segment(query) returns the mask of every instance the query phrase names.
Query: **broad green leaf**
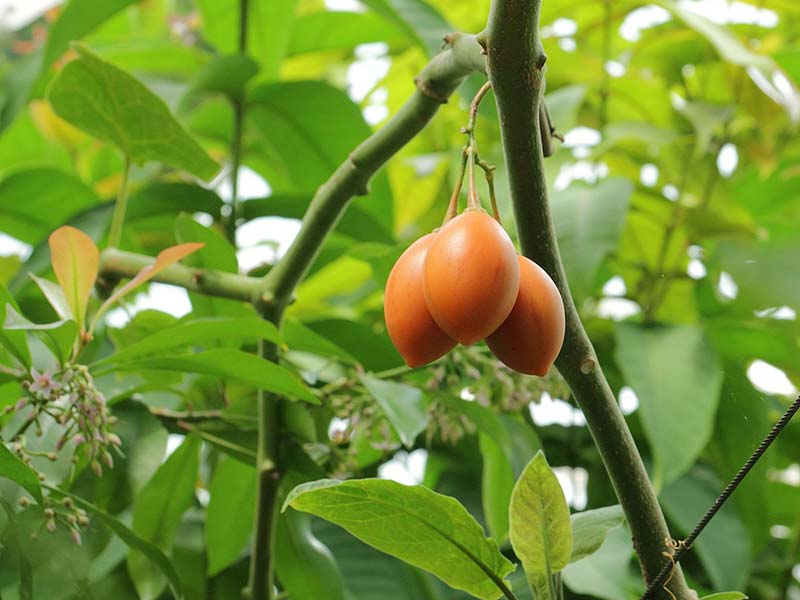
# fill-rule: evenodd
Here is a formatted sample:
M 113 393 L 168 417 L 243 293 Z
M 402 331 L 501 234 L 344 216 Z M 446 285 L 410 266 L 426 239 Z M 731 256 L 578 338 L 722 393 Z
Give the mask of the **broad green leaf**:
M 184 321 L 156 332 L 93 363 L 92 368 L 115 364 L 141 356 L 160 353 L 177 347 L 198 345 L 225 338 L 261 339 L 276 343 L 281 343 L 281 338 L 276 327 L 268 321 L 258 318 L 226 318 L 203 318 Z
M 380 16 L 369 12 L 331 11 L 326 10 L 301 15 L 296 18 L 292 28 L 288 54 L 293 55 L 306 53 L 349 50 L 361 44 L 381 42 L 393 45 L 401 42 L 409 37 L 399 26 Z
M 596 552 L 603 544 L 608 534 L 622 526 L 625 522 L 625 517 L 620 505 L 611 506 L 588 510 L 571 515 L 572 537 L 572 551 L 569 563 L 575 562 Z
M 302 219 L 309 206 L 311 199 L 311 194 L 276 194 L 267 198 L 259 199 L 251 199 L 242 203 L 242 214 L 245 220 L 268 216 Z M 389 244 L 393 243 L 393 236 L 383 223 L 366 210 L 356 204 L 348 208 L 336 226 L 336 232 L 360 241 L 385 243 Z
M 739 518 L 733 505 L 729 504 L 721 508 L 691 548 L 697 556 L 715 589 L 741 589 L 745 587 L 751 567 L 751 554 L 747 531 Z M 676 533 L 684 535 L 691 531 L 723 488 L 723 483 L 710 473 L 697 468 L 664 488 L 659 498 L 666 514 L 675 525 Z
M 432 573 L 449 585 L 485 600 L 495 600 L 502 594 L 497 584 L 513 570 L 513 565 L 503 557 L 494 541 L 486 538 L 480 526 L 457 500 L 436 493 L 421 486 L 405 486 L 389 480 L 367 479 L 346 481 L 323 480 L 298 486 L 289 495 L 284 505 L 322 517 L 342 527 L 369 545 Z
M 41 506 L 43 502 L 40 482 L 35 472 L 7 448 L 4 444 L 0 442 L 0 477 L 12 480 L 21 486 L 32 495 Z
M 800 239 L 793 237 L 788 239 L 773 239 L 762 241 L 728 240 L 720 242 L 715 251 L 714 256 L 719 265 L 731 275 L 738 288 L 738 299 L 745 301 L 752 307 L 761 309 L 785 305 L 800 309 L 800 282 L 797 278 L 786 276 L 796 268 L 796 258 L 800 249 Z
M 100 307 L 94 317 L 92 327 L 107 310 L 116 302 L 135 289 L 141 286 L 170 266 L 203 247 L 202 243 L 186 243 L 170 247 L 161 251 L 157 256 L 153 264 L 145 267 L 133 278 L 127 283 L 115 291 Z
M 747 69 L 750 75 L 759 85 L 771 97 L 776 99 L 790 114 L 794 122 L 798 119 L 795 107 L 800 95 L 795 85 L 787 79 L 785 85 L 776 85 L 777 76 L 787 77 L 770 56 L 753 52 L 730 31 L 694 11 L 687 10 L 685 6 L 673 0 L 657 0 L 659 4 L 668 10 L 685 24 L 707 39 L 725 61 Z M 760 76 L 757 80 L 753 72 Z
M 30 331 L 34 333 L 47 345 L 61 365 L 65 364 L 70 358 L 74 345 L 78 338 L 79 330 L 74 320 L 60 320 L 52 323 L 42 324 L 33 323 L 20 314 L 10 305 L 6 305 L 6 315 L 3 328 L 7 330 Z
M 554 192 L 551 206 L 560 250 L 573 296 L 580 302 L 593 292 L 598 269 L 606 256 L 617 248 L 623 229 L 633 188 L 632 182 L 622 178 L 607 178 L 592 186 L 576 182 L 565 190 Z
M 740 592 L 722 592 L 705 596 L 700 600 L 748 600 L 749 597 L 744 594 Z
M 42 61 L 43 71 L 64 54 L 69 47 L 70 43 L 81 38 L 92 31 L 108 19 L 129 5 L 134 4 L 135 0 L 105 0 L 100 3 L 93 0 L 70 0 L 61 12 L 58 18 L 52 25 L 49 31 Z
M 586 86 L 582 85 L 571 85 L 562 87 L 546 94 L 546 98 L 547 106 L 553 126 L 560 132 L 565 132 L 571 130 L 577 123 L 577 117 L 578 111 L 583 103 L 587 92 Z
M 508 457 L 503 451 L 500 445 L 487 434 L 479 432 L 479 444 L 482 460 L 481 488 L 483 513 L 491 537 L 501 543 L 506 540 L 509 530 L 509 506 L 515 482 L 515 476 Z
M 26 243 L 35 244 L 47 237 L 53 230 L 79 212 L 98 203 L 99 199 L 93 190 L 76 177 L 59 170 L 47 168 L 38 168 L 29 170 L 17 171 L 0 181 L 0 197 L 4 199 L 0 206 L 0 230 Z
M 436 54 L 440 51 L 444 34 L 452 33 L 453 29 L 433 6 L 423 0 L 363 0 L 366 5 L 415 39 L 430 57 Z
M 293 600 L 315 600 L 322 598 L 329 600 L 345 600 L 344 583 L 335 558 L 331 550 L 316 537 L 311 527 L 312 516 L 296 511 L 286 511 L 279 516 L 276 525 L 276 540 L 275 563 L 276 574 L 283 588 L 290 593 Z
M 335 344 L 347 349 L 359 363 L 369 370 L 377 372 L 402 366 L 404 363 L 392 344 L 387 333 L 378 334 L 370 327 L 357 321 L 342 319 L 326 319 L 304 322 L 308 327 Z
M 563 581 L 569 589 L 576 593 L 607 600 L 637 600 L 644 590 L 639 569 L 632 567 L 633 550 L 630 538 L 630 532 L 624 527 L 610 533 L 598 551 L 578 561 L 567 565 L 562 573 Z
M 240 556 L 250 538 L 253 524 L 253 512 L 252 508 L 255 504 L 256 492 L 256 471 L 252 466 L 230 458 L 225 458 L 217 464 L 210 486 L 210 500 L 207 511 L 205 531 L 208 560 L 208 575 L 215 575 L 235 562 Z
M 297 319 L 290 317 L 283 319 L 281 333 L 286 344 L 290 350 L 312 353 L 320 356 L 334 358 L 344 362 L 350 362 L 355 360 L 349 353 L 324 337 L 320 335 Z
M 90 293 L 97 277 L 99 262 L 99 251 L 91 238 L 81 231 L 71 226 L 62 226 L 50 235 L 49 240 L 52 267 L 60 286 L 63 291 L 79 329 L 83 331 Z
M 267 391 L 303 400 L 315 404 L 320 402 L 297 377 L 283 367 L 253 354 L 231 349 L 213 349 L 194 354 L 176 355 L 134 359 L 113 367 L 108 366 L 98 370 L 98 374 L 114 370 L 124 371 L 157 370 L 196 373 L 234 379 L 244 382 Z
M 215 93 L 222 94 L 231 98 L 238 98 L 242 96 L 246 85 L 258 72 L 259 68 L 258 63 L 247 55 L 237 54 L 216 56 L 201 69 L 194 78 L 181 101 L 182 105 L 186 105 L 191 98 L 198 95 L 208 93 Z
M 702 102 L 684 102 L 678 109 L 691 123 L 695 131 L 695 153 L 698 157 L 706 154 L 714 134 L 720 132 L 733 115 L 735 107 L 728 105 L 721 106 Z
M 62 319 L 74 319 L 71 308 L 61 287 L 55 283 L 31 273 L 30 276 L 39 288 L 57 314 Z
M 166 578 L 172 593 L 176 599 L 180 600 L 184 597 L 182 591 L 180 581 L 171 562 L 161 549 L 149 541 L 138 535 L 119 520 L 93 504 L 76 495 L 54 488 L 55 493 L 71 498 L 78 506 L 84 509 L 124 542 L 131 550 L 141 554 L 160 570 Z
M 137 535 L 161 550 L 168 551 L 172 544 L 174 534 L 186 509 L 190 506 L 194 498 L 196 480 L 198 476 L 200 439 L 190 435 L 173 454 L 168 458 L 138 495 L 133 510 L 133 531 Z M 161 572 L 155 570 L 149 558 L 145 553 L 139 551 L 129 554 L 127 562 L 128 570 L 141 598 L 148 600 L 154 600 L 159 597 L 165 582 Z
M 80 58 L 72 61 L 62 70 L 49 89 L 49 99 L 56 113 L 67 121 L 97 138 L 115 144 L 134 162 L 141 164 L 150 161 L 156 161 L 178 168 L 207 179 L 214 175 L 218 166 L 172 116 L 167 106 L 145 86 L 135 78 L 93 54 L 83 47 L 77 46 Z
M 289 191 L 307 193 L 324 183 L 355 147 L 372 133 L 360 110 L 344 92 L 320 81 L 295 81 L 259 85 L 249 91 L 246 120 L 259 136 L 254 136 L 252 149 L 260 161 L 265 161 L 263 174 L 274 188 Z M 386 173 L 378 173 L 370 182 L 369 193 L 355 200 L 352 205 L 365 211 L 388 232 L 392 231 L 392 196 Z M 294 118 L 302 113 L 303 119 Z
M 283 0 L 279 2 L 251 2 L 248 11 L 248 27 L 247 46 L 249 54 L 259 61 L 262 75 L 269 80 L 277 78 L 282 60 L 286 53 L 292 29 L 297 0 Z M 240 0 L 198 0 L 197 4 L 203 23 L 202 27 L 205 39 L 215 46 L 219 53 L 226 54 L 237 51 Z
M 639 411 L 644 429 L 654 453 L 657 482 L 665 484 L 687 471 L 706 445 L 711 436 L 722 383 L 722 369 L 716 354 L 698 327 L 693 325 L 647 327 L 630 323 L 621 323 L 616 326 L 616 361 L 629 384 L 635 392 L 640 402 Z
M 557 600 L 552 585 L 552 576 L 560 571 L 569 563 L 572 550 L 572 536 L 569 511 L 563 491 L 555 475 L 547 463 L 544 454 L 540 451 L 528 464 L 514 487 L 509 508 L 509 523 L 511 544 L 520 560 L 532 589 L 542 599 Z
M 0 331 L 0 342 L 21 365 L 27 369 L 31 368 L 32 362 L 30 352 L 25 332 L 15 331 L 5 331 L 4 329 Z M 0 322 L 4 323 L 6 319 L 6 307 L 11 305 L 19 314 L 19 307 L 11 294 L 0 284 Z
M 4 537 L 6 543 L 12 554 L 16 554 L 18 559 L 19 585 L 17 589 L 20 600 L 33 600 L 33 574 L 31 565 L 29 560 L 22 549 L 20 541 L 20 534 L 15 523 L 15 516 L 14 511 L 10 504 L 5 500 L 0 497 L 0 504 L 7 515 L 8 523 Z
M 360 379 L 370 393 L 375 399 L 399 436 L 403 444 L 407 447 L 412 447 L 417 436 L 427 427 L 429 420 L 425 401 L 422 392 L 417 388 L 404 384 L 383 380 L 367 375 L 360 375 Z

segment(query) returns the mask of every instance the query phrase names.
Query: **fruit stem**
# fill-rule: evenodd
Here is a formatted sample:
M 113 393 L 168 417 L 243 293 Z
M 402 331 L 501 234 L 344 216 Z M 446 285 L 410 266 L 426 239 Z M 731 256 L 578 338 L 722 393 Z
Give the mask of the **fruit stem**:
M 458 202 L 468 161 L 468 148 L 465 146 L 462 150 L 462 158 L 459 173 L 456 184 L 450 199 L 447 211 L 442 224 L 443 225 L 450 221 L 456 216 L 458 208 Z
M 494 185 L 494 171 L 496 167 L 477 157 L 477 164 L 484 171 L 485 177 L 489 191 L 491 205 L 494 218 L 498 223 L 502 224 L 497 204 Z
M 469 186 L 468 190 L 467 207 L 469 209 L 479 210 L 481 206 L 477 191 L 475 179 L 475 166 L 477 151 L 474 136 L 471 132 L 469 135 L 469 142 L 467 147 L 468 163 L 468 180 Z
M 481 87 L 473 98 L 470 104 L 469 119 L 468 124 L 465 130 L 465 133 L 474 134 L 479 106 L 481 102 L 491 88 L 492 86 L 491 81 L 486 81 Z

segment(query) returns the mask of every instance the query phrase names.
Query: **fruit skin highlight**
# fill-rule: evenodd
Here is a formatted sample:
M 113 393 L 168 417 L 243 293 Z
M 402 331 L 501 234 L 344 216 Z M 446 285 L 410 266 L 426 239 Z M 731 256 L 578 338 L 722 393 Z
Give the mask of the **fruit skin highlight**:
M 528 258 L 519 255 L 518 259 L 521 273 L 518 297 L 510 315 L 496 331 L 486 339 L 486 343 L 495 356 L 508 367 L 518 372 L 531 375 L 545 376 L 558 355 L 563 343 L 565 331 L 565 320 L 563 300 L 555 284 L 544 270 Z
M 409 367 L 417 367 L 436 360 L 454 348 L 457 342 L 446 335 L 433 320 L 425 300 L 423 290 L 423 265 L 430 247 L 436 239 L 437 234 L 431 233 L 414 242 L 399 258 L 392 269 L 385 289 L 384 312 L 387 329 L 393 343 Z
M 425 259 L 423 285 L 425 299 L 432 318 L 447 335 L 466 345 L 472 344 L 488 336 L 502 324 L 513 308 L 518 292 L 520 275 L 516 252 L 510 238 L 499 223 L 483 211 L 468 209 L 444 225 L 436 236 Z

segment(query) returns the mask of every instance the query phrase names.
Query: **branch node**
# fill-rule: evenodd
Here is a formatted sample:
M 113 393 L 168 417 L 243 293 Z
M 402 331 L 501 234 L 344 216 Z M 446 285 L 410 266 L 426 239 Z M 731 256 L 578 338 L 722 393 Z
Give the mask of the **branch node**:
M 542 52 L 537 55 L 535 59 L 536 61 L 536 66 L 538 70 L 542 70 L 544 67 L 546 63 L 547 59 L 547 55 L 543 52 Z
M 593 373 L 597 365 L 596 361 L 591 357 L 587 357 L 582 360 L 580 364 L 579 369 L 582 374 L 587 375 Z
M 442 104 L 448 103 L 448 95 L 439 93 L 429 85 L 429 82 L 420 77 L 414 77 L 414 83 L 419 91 L 426 96 Z
M 192 280 L 194 284 L 198 285 L 200 284 L 203 277 L 203 272 L 200 270 L 196 270 L 192 275 Z

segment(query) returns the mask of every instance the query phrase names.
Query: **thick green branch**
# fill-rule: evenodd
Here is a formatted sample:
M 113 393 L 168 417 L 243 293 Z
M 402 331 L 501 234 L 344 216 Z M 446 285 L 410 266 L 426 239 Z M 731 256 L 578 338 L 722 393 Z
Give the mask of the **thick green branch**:
M 192 268 L 179 264 L 175 264 L 158 273 L 152 280 L 181 287 L 187 290 L 208 295 L 255 303 L 260 301 L 261 279 L 230 273 L 212 270 Z M 107 248 L 101 254 L 99 271 L 102 278 L 111 279 L 132 278 L 143 268 L 154 263 L 155 259 L 148 256 Z
M 480 46 L 473 35 L 458 33 L 448 37 L 450 48 L 433 58 L 417 79 L 417 91 L 385 126 L 367 139 L 352 152 L 349 157 L 317 191 L 305 215 L 300 232 L 285 256 L 265 277 L 265 288 L 277 305 L 285 305 L 291 298 L 292 293 L 321 248 L 326 237 L 335 226 L 353 196 L 367 194 L 369 180 L 389 159 L 422 130 L 468 73 L 485 70 L 485 60 Z
M 634 441 L 600 366 L 571 297 L 560 256 L 550 214 L 539 127 L 538 108 L 542 93 L 545 58 L 539 34 L 539 16 L 540 0 L 494 0 L 484 41 L 488 56 L 489 71 L 496 99 L 519 239 L 523 253 L 535 261 L 551 275 L 561 292 L 565 303 L 567 330 L 564 346 L 556 364 L 568 383 L 583 412 L 631 528 L 635 546 L 646 580 L 655 576 L 663 561 L 662 552 L 669 534 L 663 514 Z M 669 587 L 678 600 L 689 600 L 695 596 L 687 587 L 680 568 L 676 568 Z

